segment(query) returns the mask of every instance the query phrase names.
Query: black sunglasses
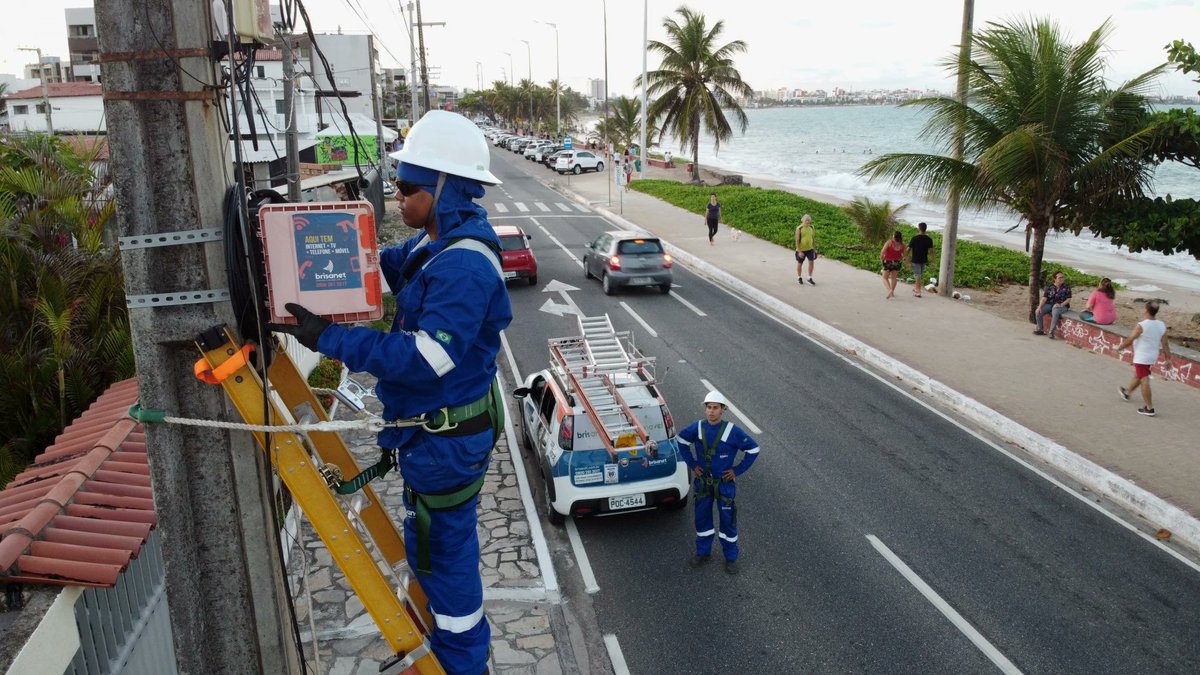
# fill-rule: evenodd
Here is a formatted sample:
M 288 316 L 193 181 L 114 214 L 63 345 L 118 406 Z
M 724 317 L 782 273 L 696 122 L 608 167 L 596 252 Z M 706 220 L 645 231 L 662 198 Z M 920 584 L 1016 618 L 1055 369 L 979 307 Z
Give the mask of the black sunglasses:
M 396 182 L 397 191 L 406 198 L 414 195 L 423 188 L 433 188 L 437 186 L 433 185 L 412 183 L 402 180 Z

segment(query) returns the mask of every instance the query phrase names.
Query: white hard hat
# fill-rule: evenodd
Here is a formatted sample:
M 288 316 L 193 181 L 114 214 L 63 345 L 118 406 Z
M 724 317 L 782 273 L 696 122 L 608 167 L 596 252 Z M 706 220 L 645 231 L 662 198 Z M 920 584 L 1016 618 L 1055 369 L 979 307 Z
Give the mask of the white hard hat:
M 720 392 L 714 391 L 710 391 L 704 398 L 704 404 L 714 403 L 719 404 L 728 408 L 729 402 Z
M 440 110 L 430 110 L 412 126 L 405 140 L 404 147 L 395 156 L 397 161 L 478 181 L 488 185 L 497 185 L 502 182 L 490 172 L 490 154 L 486 140 L 479 128 L 464 116 L 452 112 Z

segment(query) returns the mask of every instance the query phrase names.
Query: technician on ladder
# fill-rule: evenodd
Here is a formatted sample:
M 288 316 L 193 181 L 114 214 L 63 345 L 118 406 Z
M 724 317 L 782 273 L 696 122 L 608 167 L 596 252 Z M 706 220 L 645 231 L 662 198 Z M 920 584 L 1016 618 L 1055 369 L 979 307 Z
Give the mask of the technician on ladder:
M 693 493 L 696 535 L 696 553 L 689 561 L 690 567 L 699 567 L 710 559 L 714 540 L 713 503 L 717 503 L 719 518 L 719 534 L 725 559 L 725 572 L 737 575 L 739 558 L 735 479 L 749 469 L 759 454 L 759 445 L 741 429 L 731 422 L 721 421 L 729 401 L 719 392 L 711 391 L 704 398 L 705 418 L 680 430 L 676 437 L 682 457 L 694 476 Z M 744 454 L 743 459 L 735 464 L 739 450 Z
M 427 417 L 423 426 L 389 427 L 379 434 L 378 442 L 399 468 L 405 483 L 405 540 L 409 564 L 417 571 L 435 623 L 430 645 L 446 673 L 477 675 L 486 671 L 491 630 L 484 617 L 476 507 L 493 445 L 503 425 L 503 409 L 494 383 L 501 331 L 511 322 L 512 312 L 499 261 L 499 242 L 482 208 L 472 201 L 484 196 L 484 186 L 501 184 L 490 171 L 490 153 L 481 131 L 462 115 L 433 109 L 412 127 L 399 156 L 397 194 L 404 223 L 425 233 L 381 253 L 381 268 L 398 304 L 391 333 L 335 325 L 293 303 L 286 308 L 301 321 L 298 326 L 272 326 L 278 331 L 294 334 L 303 345 L 343 362 L 352 371 L 370 373 L 379 379 L 375 389 L 387 421 Z

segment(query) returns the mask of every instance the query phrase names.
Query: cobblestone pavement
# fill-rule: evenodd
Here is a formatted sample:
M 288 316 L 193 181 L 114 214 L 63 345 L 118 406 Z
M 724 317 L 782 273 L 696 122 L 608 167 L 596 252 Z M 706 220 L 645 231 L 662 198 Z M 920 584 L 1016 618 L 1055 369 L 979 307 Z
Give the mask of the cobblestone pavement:
M 481 568 L 487 617 L 492 627 L 492 672 L 519 675 L 550 675 L 562 673 L 564 660 L 552 630 L 553 612 L 539 566 L 510 453 L 510 440 L 503 435 L 497 444 L 480 497 L 478 534 L 481 548 Z M 306 520 L 299 535 L 307 561 L 308 595 L 302 586 L 303 566 L 294 540 L 291 549 L 289 575 L 307 660 L 312 661 L 310 611 L 317 631 L 321 673 L 332 675 L 376 675 L 380 663 L 391 656 L 391 650 Z M 400 525 L 403 483 L 397 471 L 371 484 L 393 519 Z M 346 432 L 342 435 L 362 468 L 377 461 L 380 454 L 372 432 Z M 373 385 L 369 376 L 357 374 L 354 379 L 365 386 Z M 367 408 L 378 411 L 378 402 L 370 397 Z M 338 419 L 351 419 L 343 410 Z

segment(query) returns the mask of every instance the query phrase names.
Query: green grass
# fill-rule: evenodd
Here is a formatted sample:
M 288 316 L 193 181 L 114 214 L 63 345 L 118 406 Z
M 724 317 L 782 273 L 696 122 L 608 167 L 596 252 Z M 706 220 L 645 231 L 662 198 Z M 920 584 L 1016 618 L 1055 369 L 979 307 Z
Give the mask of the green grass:
M 701 187 L 663 180 L 645 180 L 632 182 L 631 188 L 698 214 L 703 214 L 710 194 L 716 193 L 722 206 L 722 220 L 731 226 L 759 238 L 792 249 L 794 245 L 794 232 L 804 214 L 811 214 L 816 232 L 816 246 L 820 255 L 852 265 L 857 268 L 878 272 L 881 266 L 879 248 L 865 244 L 859 230 L 840 207 L 778 190 L 739 186 Z M 985 289 L 1004 284 L 1028 284 L 1030 257 L 1021 252 L 959 239 L 955 268 L 955 286 L 977 289 Z M 1048 276 L 1060 270 L 1065 273 L 1069 284 L 1076 287 L 1096 287 L 1100 278 L 1068 267 L 1047 263 L 1042 266 Z M 904 224 L 899 227 L 907 241 L 917 232 L 914 226 Z M 935 256 L 941 253 L 941 234 L 930 233 L 935 245 Z M 927 271 L 926 277 L 937 276 L 935 260 L 931 273 Z

